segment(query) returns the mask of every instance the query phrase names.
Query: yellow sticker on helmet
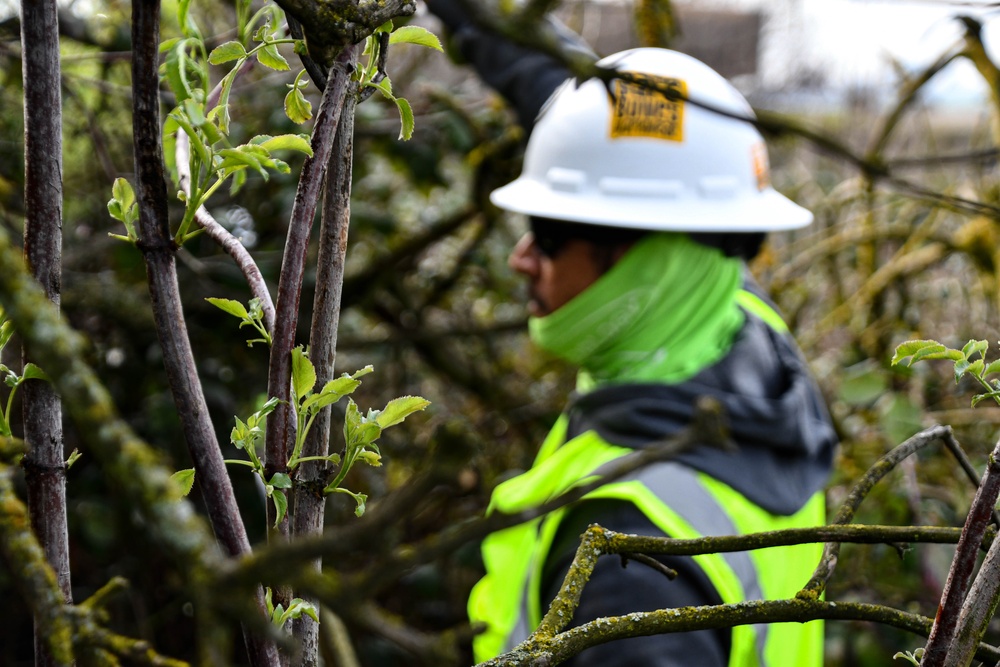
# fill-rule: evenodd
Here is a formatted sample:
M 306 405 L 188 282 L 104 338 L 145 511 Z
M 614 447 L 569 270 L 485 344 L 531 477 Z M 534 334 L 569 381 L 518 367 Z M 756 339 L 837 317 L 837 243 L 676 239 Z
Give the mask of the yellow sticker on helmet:
M 615 79 L 615 92 L 612 100 L 610 138 L 629 137 L 649 137 L 678 142 L 683 142 L 683 131 L 684 103 L 683 99 L 671 99 L 659 90 Z M 653 83 L 675 93 L 682 98 L 687 97 L 687 86 L 683 80 L 643 74 Z

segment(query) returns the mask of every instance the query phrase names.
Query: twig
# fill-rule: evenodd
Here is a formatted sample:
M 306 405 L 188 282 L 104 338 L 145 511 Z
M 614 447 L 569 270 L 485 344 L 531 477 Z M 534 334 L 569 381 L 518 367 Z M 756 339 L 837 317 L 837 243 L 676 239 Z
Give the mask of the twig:
M 317 89 L 324 90 L 327 84 L 327 77 L 324 71 L 308 53 L 299 53 L 299 57 L 304 67 Z M 301 23 L 291 14 L 286 14 L 286 18 L 290 34 L 294 39 L 301 40 L 305 39 Z
M 207 236 L 216 242 L 234 261 L 244 276 L 253 296 L 260 300 L 266 329 L 270 332 L 274 330 L 275 308 L 264 278 L 254 259 L 240 241 L 219 223 L 215 219 L 204 206 L 200 206 L 195 214 L 195 220 L 205 231 Z M 184 130 L 179 130 L 176 135 L 175 148 L 175 161 L 177 166 L 179 187 L 189 196 L 191 188 L 190 157 L 190 139 Z
M 656 559 L 644 554 L 636 552 L 626 552 L 620 554 L 623 568 L 627 566 L 628 561 L 632 560 L 647 566 L 661 573 L 669 580 L 675 580 L 679 573 Z
M 950 427 L 937 425 L 926 429 L 908 439 L 878 460 L 864 475 L 854 487 L 842 505 L 832 524 L 843 525 L 851 522 L 857 509 L 877 482 L 890 472 L 903 459 L 931 444 L 952 436 Z M 840 548 L 840 543 L 833 542 L 825 544 L 823 556 L 812 577 L 799 594 L 800 597 L 816 599 L 823 591 L 836 566 Z

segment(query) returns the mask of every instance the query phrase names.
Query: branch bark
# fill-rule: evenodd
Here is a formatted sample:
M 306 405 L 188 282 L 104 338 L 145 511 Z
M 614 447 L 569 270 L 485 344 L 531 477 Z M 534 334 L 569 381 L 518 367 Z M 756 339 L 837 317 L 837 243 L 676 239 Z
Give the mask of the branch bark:
M 6 571 L 13 575 L 13 583 L 18 588 L 24 603 L 31 612 L 35 620 L 35 640 L 36 662 L 61 667 L 68 667 L 74 664 L 72 641 L 72 626 L 63 609 L 65 597 L 55 572 L 47 563 L 45 552 L 29 528 L 30 521 L 27 509 L 16 496 L 12 480 L 11 466 L 0 463 L 0 562 L 4 562 Z
M 975 645 L 984 632 L 1000 598 L 1000 554 L 992 547 L 975 580 L 974 592 L 969 590 L 969 584 L 975 571 L 978 549 L 973 547 L 986 530 L 993 517 L 993 511 L 1000 493 L 1000 440 L 989 457 L 987 467 L 972 504 L 950 569 L 932 631 L 927 643 L 922 664 L 927 667 L 966 665 L 971 661 Z
M 32 47 L 23 50 L 25 142 L 25 204 L 24 253 L 27 264 L 51 301 L 58 306 L 61 293 L 62 209 L 62 129 L 58 11 L 55 0 L 22 3 L 21 43 Z M 66 470 L 63 443 L 61 403 L 52 386 L 46 382 L 31 379 L 23 385 L 23 408 L 24 438 L 30 448 L 22 462 L 25 472 L 32 526 L 55 573 L 64 601 L 69 603 L 72 599 L 66 503 Z M 35 665 L 46 667 L 57 664 L 36 617 L 35 644 Z M 27 345 L 22 350 L 23 365 L 36 361 L 32 352 Z
M 160 4 L 158 0 L 151 0 L 133 4 L 133 47 L 132 71 L 133 81 L 133 130 L 138 187 L 137 196 L 140 212 L 137 245 L 143 254 L 158 337 L 162 348 L 167 377 L 214 531 L 230 556 L 240 556 L 250 553 L 250 546 L 205 400 L 187 333 L 177 280 L 174 246 L 169 229 L 166 186 L 159 121 L 158 49 Z M 247 649 L 253 664 L 260 667 L 273 664 L 279 655 L 273 643 L 244 631 Z M 259 586 L 254 598 L 260 614 L 265 614 L 264 591 Z
M 276 304 L 276 321 L 273 333 L 268 380 L 268 395 L 282 401 L 268 419 L 266 429 L 265 473 L 269 480 L 277 472 L 287 473 L 287 464 L 295 436 L 295 415 L 291 400 L 291 354 L 298 322 L 299 308 L 309 238 L 325 174 L 332 150 L 335 131 L 338 126 L 352 70 L 340 61 L 331 71 L 322 99 L 312 135 L 313 156 L 305 161 L 294 200 L 282 261 Z M 274 525 L 276 517 L 273 505 L 268 504 L 268 525 Z M 287 520 L 280 523 L 279 532 L 287 537 Z M 349 50 L 345 50 L 339 58 L 346 58 Z
M 321 387 L 334 378 L 337 343 L 349 225 L 353 154 L 354 117 L 358 91 L 353 83 L 347 87 L 327 170 L 317 264 L 317 272 L 310 340 L 310 359 L 315 366 L 317 386 Z M 323 461 L 305 461 L 298 466 L 293 494 L 294 503 L 293 530 L 296 537 L 323 533 L 325 500 L 323 491 L 330 470 Z M 313 667 L 319 666 L 319 628 L 317 622 L 304 615 L 293 622 L 293 635 L 299 640 L 302 666 Z M 331 406 L 326 406 L 316 417 L 303 446 L 303 457 L 325 457 L 328 453 L 331 430 Z M 342 62 L 349 67 L 353 67 L 360 49 L 355 45 L 346 49 Z M 321 572 L 322 559 L 316 558 L 306 566 Z

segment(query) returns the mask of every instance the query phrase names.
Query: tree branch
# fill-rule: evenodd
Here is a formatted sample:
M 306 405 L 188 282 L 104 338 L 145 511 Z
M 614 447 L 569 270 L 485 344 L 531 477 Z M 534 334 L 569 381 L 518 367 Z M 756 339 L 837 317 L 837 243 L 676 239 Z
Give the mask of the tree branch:
M 320 232 L 317 272 L 310 337 L 310 358 L 315 368 L 317 386 L 321 387 L 334 378 L 344 270 L 349 228 L 354 136 L 354 118 L 358 92 L 356 84 L 352 83 L 347 87 L 326 173 L 324 202 Z M 322 490 L 328 481 L 329 465 L 319 460 L 302 462 L 296 472 L 296 484 L 293 491 L 294 502 L 293 531 L 296 537 L 323 533 L 325 498 Z M 304 615 L 293 621 L 293 634 L 299 641 L 302 653 L 300 664 L 312 667 L 319 664 L 319 630 L 317 622 Z M 326 406 L 317 415 L 304 443 L 302 457 L 325 457 L 328 453 L 331 430 L 331 406 Z M 353 68 L 360 50 L 357 45 L 345 49 L 344 65 Z M 315 559 L 307 566 L 321 572 L 322 559 Z
M 180 296 L 168 219 L 166 185 L 160 139 L 158 57 L 160 4 L 158 0 L 150 0 L 133 4 L 133 54 L 132 65 L 133 87 L 133 129 L 140 215 L 137 242 L 146 264 L 151 300 L 169 384 L 214 530 L 229 554 L 235 556 L 250 553 L 250 546 L 205 400 L 187 333 Z M 277 650 L 273 643 L 244 632 L 251 663 L 259 667 L 272 664 L 277 658 Z M 263 590 L 259 587 L 254 597 L 259 613 L 265 613 Z
M 852 490 L 838 512 L 832 525 L 843 525 L 851 522 L 857 509 L 877 482 L 892 470 L 902 460 L 914 453 L 935 442 L 941 442 L 953 437 L 951 428 L 946 426 L 933 426 L 918 433 L 902 443 L 877 461 L 865 474 Z M 832 542 L 825 545 L 823 556 L 812 577 L 799 594 L 803 598 L 809 597 L 816 599 L 822 594 L 836 566 L 840 548 L 839 543 Z
M 268 377 L 268 395 L 282 401 L 268 419 L 266 429 L 265 473 L 269 480 L 277 472 L 285 473 L 295 434 L 294 408 L 291 404 L 291 356 L 297 325 L 307 248 L 323 182 L 352 69 L 340 62 L 331 71 L 317 114 L 312 137 L 313 156 L 305 161 L 294 200 L 283 257 L 276 302 L 276 322 L 273 334 Z M 275 525 L 276 515 L 273 506 L 268 503 L 268 525 Z M 345 50 L 338 58 L 349 58 L 352 50 Z M 287 537 L 287 520 L 279 528 Z
M 61 295 L 62 227 L 62 112 L 58 12 L 55 0 L 22 3 L 21 43 L 32 47 L 23 50 L 24 113 L 25 129 L 24 252 L 26 262 L 52 302 L 58 307 Z M 66 487 L 61 402 L 50 383 L 31 379 L 23 385 L 23 410 L 24 438 L 30 449 L 23 459 L 32 526 L 55 573 L 64 601 L 71 602 L 72 596 L 66 502 Z M 58 664 L 46 639 L 38 635 L 42 625 L 36 620 L 35 650 L 37 667 Z M 22 367 L 37 360 L 28 345 L 22 348 Z
M 990 523 L 1000 492 L 1000 441 L 998 441 L 988 459 L 987 467 L 972 504 L 948 576 L 922 662 L 925 667 L 966 664 L 956 661 L 972 653 L 1000 599 L 1000 557 L 995 546 L 991 548 L 977 578 L 977 600 L 967 600 L 969 584 L 975 571 L 978 552 L 978 543 Z M 957 641 L 955 651 L 951 650 L 952 644 Z M 957 634 L 961 622 L 961 636 Z M 988 562 L 991 569 L 985 569 Z
M 73 666 L 72 626 L 63 610 L 65 597 L 55 572 L 46 561 L 46 554 L 30 529 L 30 519 L 27 509 L 17 497 L 13 486 L 11 466 L 0 463 L 0 559 L 5 565 L 6 571 L 12 574 L 13 583 L 19 590 L 22 601 L 31 612 L 35 620 L 35 648 L 44 647 L 46 664 L 68 667 Z
M 206 234 L 220 246 L 234 261 L 242 273 L 253 296 L 260 300 L 264 316 L 264 323 L 267 330 L 273 333 L 275 318 L 275 307 L 266 283 L 260 270 L 253 258 L 241 242 L 219 223 L 214 218 L 202 205 L 195 213 L 195 221 L 205 230 Z M 182 129 L 176 133 L 175 152 L 180 188 L 190 196 L 190 138 Z

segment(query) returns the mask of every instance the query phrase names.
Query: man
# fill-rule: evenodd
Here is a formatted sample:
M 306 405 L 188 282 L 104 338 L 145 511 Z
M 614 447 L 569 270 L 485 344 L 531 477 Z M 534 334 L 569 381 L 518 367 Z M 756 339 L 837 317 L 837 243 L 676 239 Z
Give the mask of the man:
M 491 501 L 493 511 L 513 512 L 536 506 L 564 492 L 612 461 L 679 432 L 689 424 L 698 397 L 711 396 L 723 405 L 737 452 L 697 446 L 668 463 L 654 465 L 627 479 L 606 484 L 577 503 L 537 521 L 491 535 L 482 546 L 487 573 L 470 598 L 470 617 L 489 628 L 474 640 L 477 662 L 501 654 L 528 636 L 559 587 L 583 531 L 592 522 L 620 532 L 687 537 L 741 533 L 821 524 L 824 517 L 823 488 L 832 464 L 836 439 L 821 399 L 781 319 L 753 285 L 742 261 L 756 254 L 765 232 L 806 226 L 813 216 L 769 187 L 766 147 L 752 125 L 617 79 L 608 89 L 601 81 L 565 82 L 566 71 L 545 56 L 529 53 L 477 28 L 448 0 L 431 0 L 431 9 L 441 16 L 481 75 L 512 101 L 531 132 L 522 175 L 490 197 L 499 207 L 527 215 L 531 230 L 515 247 L 509 264 L 530 281 L 530 336 L 536 344 L 580 367 L 577 390 L 527 473 L 499 485 Z M 818 544 L 742 553 L 661 559 L 681 575 L 672 582 L 650 568 L 601 561 L 584 592 L 574 623 L 636 611 L 790 597 L 806 582 L 819 557 Z M 751 626 L 631 639 L 587 649 L 571 662 L 575 667 L 594 665 L 717 666 L 822 664 L 822 624 Z M 601 65 L 650 76 L 660 84 L 739 118 L 752 114 L 743 97 L 710 68 L 686 55 L 659 49 L 638 49 L 606 58 Z

